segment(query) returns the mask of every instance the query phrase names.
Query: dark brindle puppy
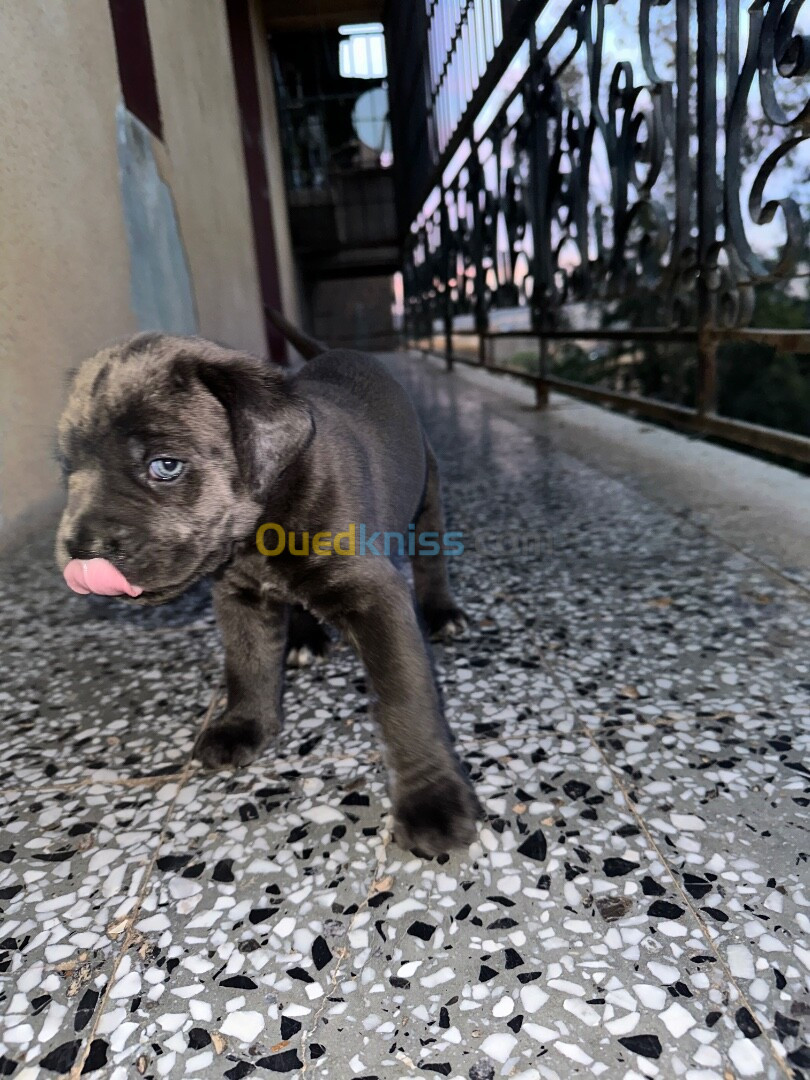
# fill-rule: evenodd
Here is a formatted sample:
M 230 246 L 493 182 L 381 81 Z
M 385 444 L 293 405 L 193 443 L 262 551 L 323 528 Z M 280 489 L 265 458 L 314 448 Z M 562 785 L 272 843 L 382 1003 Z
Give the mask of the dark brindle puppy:
M 409 398 L 378 361 L 363 354 L 341 350 L 324 353 L 289 380 L 262 360 L 197 339 L 142 334 L 127 344 L 106 349 L 80 367 L 59 427 L 59 448 L 67 474 L 68 502 L 57 535 L 56 558 L 74 590 L 128 595 L 130 602 L 153 604 L 173 599 L 205 575 L 214 575 L 214 606 L 225 649 L 228 708 L 199 738 L 195 753 L 207 767 L 238 766 L 254 760 L 280 731 L 283 661 L 293 604 L 341 630 L 358 651 L 371 679 L 388 754 L 397 838 L 401 845 L 432 855 L 471 841 L 479 806 L 453 749 L 433 676 L 430 657 L 409 586 L 389 559 L 373 555 L 263 556 L 256 547 L 257 525 L 276 522 L 290 533 L 342 532 L 363 522 L 369 532 L 444 532 L 436 463 Z M 457 623 L 461 615 L 450 593 L 442 555 L 413 558 L 416 601 L 425 625 L 433 632 Z

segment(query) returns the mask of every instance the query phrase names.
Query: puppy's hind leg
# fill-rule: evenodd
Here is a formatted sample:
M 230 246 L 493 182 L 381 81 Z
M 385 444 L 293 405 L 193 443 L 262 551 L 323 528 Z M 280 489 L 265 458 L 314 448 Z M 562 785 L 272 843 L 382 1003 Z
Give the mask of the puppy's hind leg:
M 419 554 L 420 539 L 423 534 L 430 533 L 442 545 L 445 529 L 441 500 L 440 482 L 437 462 L 430 448 L 426 443 L 427 461 L 428 465 L 426 487 L 421 509 L 415 520 L 417 554 L 412 557 L 412 563 L 415 593 L 421 614 L 429 634 L 433 637 L 452 637 L 466 628 L 466 617 L 453 598 L 449 583 L 445 556 L 442 549 L 438 554 Z
M 226 713 L 201 732 L 194 749 L 194 754 L 208 769 L 244 765 L 254 760 L 279 732 L 282 719 L 281 700 L 288 617 L 287 605 L 269 603 L 257 592 L 229 588 L 227 582 L 221 581 L 214 586 L 214 607 L 225 650 L 227 699 Z
M 291 607 L 288 633 L 286 662 L 289 667 L 306 667 L 312 664 L 316 659 L 325 657 L 331 644 L 331 638 L 327 629 L 315 616 L 299 605 Z

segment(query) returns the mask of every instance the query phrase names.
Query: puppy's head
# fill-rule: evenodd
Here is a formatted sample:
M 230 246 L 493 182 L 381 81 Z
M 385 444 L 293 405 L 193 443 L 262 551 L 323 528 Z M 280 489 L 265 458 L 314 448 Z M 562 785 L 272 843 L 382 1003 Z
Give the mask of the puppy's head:
M 66 476 L 68 501 L 57 532 L 56 560 L 62 570 L 73 560 L 103 559 L 111 574 L 119 573 L 144 602 L 159 603 L 174 597 L 228 560 L 235 544 L 249 535 L 283 473 L 305 448 L 312 435 L 312 418 L 306 406 L 292 394 L 280 373 L 258 358 L 226 350 L 203 340 L 152 334 L 102 351 L 79 368 L 58 429 L 58 453 Z

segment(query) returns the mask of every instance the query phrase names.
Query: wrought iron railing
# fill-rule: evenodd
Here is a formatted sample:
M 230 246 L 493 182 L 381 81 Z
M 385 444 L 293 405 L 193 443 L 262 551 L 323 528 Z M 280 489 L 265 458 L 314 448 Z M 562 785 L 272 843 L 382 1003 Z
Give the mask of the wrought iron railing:
M 444 121 L 443 153 L 438 150 L 429 89 L 425 112 L 434 156 L 430 191 L 405 237 L 404 269 L 408 336 L 423 347 L 434 347 L 437 334 L 449 365 L 455 358 L 517 373 L 536 384 L 539 404 L 552 388 L 810 463 L 810 421 L 750 423 L 718 407 L 718 378 L 732 378 L 741 348 L 749 362 L 759 349 L 791 354 L 810 391 L 810 249 L 807 236 L 810 205 L 810 28 L 802 34 L 804 0 L 755 0 L 744 13 L 738 0 L 504 0 L 503 38 L 476 92 L 468 80 L 451 136 Z M 454 0 L 452 10 L 468 14 L 476 0 Z M 435 20 L 438 0 L 422 0 Z

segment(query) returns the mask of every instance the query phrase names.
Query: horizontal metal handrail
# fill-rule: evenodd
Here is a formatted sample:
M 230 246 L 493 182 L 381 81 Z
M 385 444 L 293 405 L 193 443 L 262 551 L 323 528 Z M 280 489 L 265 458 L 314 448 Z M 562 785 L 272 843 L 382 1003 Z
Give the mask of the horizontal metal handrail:
M 599 405 L 606 405 L 619 411 L 666 423 L 678 428 L 718 439 L 805 464 L 810 464 L 810 438 L 776 429 L 727 418 L 714 413 L 700 413 L 694 409 L 638 395 L 628 394 L 549 375 L 542 377 L 520 368 L 491 363 L 481 364 L 478 360 L 462 354 L 452 353 L 450 362 L 479 368 L 491 373 L 510 376 L 534 386 L 539 404 L 546 404 L 549 390 L 555 390 L 564 394 Z M 411 342 L 410 347 L 425 355 L 447 359 L 447 355 Z

